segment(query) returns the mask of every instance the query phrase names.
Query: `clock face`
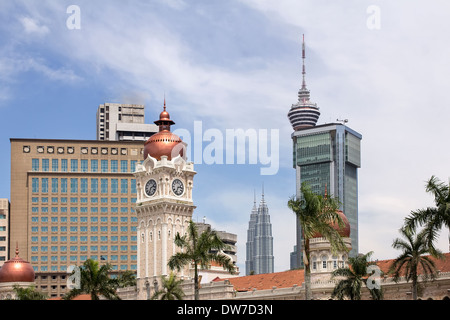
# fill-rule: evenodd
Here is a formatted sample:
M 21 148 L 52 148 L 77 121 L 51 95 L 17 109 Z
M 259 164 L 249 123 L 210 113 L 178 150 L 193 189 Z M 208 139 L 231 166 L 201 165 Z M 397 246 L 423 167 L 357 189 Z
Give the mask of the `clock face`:
M 147 195 L 148 196 L 153 196 L 156 192 L 157 183 L 156 182 L 154 179 L 151 179 L 146 183 L 145 188 L 145 192 Z
M 182 181 L 178 179 L 174 179 L 172 183 L 172 191 L 173 191 L 175 195 L 180 196 L 184 193 L 184 186 Z

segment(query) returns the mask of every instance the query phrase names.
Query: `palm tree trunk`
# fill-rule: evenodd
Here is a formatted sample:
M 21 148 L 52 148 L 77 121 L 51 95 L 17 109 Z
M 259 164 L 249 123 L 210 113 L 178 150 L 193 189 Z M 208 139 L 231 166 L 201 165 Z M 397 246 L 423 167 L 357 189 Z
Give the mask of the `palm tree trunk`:
M 199 300 L 199 292 L 198 275 L 198 269 L 196 261 L 194 264 L 194 292 L 195 300 Z
M 304 240 L 304 262 L 305 288 L 305 299 L 308 300 L 312 300 L 311 282 L 311 278 L 310 261 L 309 239 Z
M 414 278 L 412 282 L 412 296 L 413 300 L 417 300 L 418 290 L 418 288 L 417 279 Z

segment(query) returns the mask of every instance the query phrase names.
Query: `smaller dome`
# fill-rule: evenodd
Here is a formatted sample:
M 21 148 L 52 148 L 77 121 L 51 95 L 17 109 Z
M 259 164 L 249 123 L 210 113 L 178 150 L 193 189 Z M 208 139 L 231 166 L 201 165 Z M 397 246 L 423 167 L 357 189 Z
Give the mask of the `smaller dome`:
M 145 143 L 144 152 L 144 160 L 150 155 L 158 160 L 161 160 L 161 156 L 167 156 L 169 161 L 170 160 L 178 155 L 185 158 L 184 152 L 184 148 L 183 142 L 180 137 L 173 133 L 169 131 L 161 131 L 151 136 Z
M 164 111 L 161 112 L 160 117 L 160 121 L 162 120 L 165 121 L 163 120 L 167 121 L 170 121 L 170 116 L 168 112 L 166 110 L 164 105 Z
M 16 246 L 16 254 L 15 258 L 6 261 L 0 269 L 0 283 L 13 282 L 35 282 L 35 273 L 33 268 L 29 262 L 24 260 L 19 257 L 19 251 Z
M 348 220 L 343 211 L 339 210 L 336 213 L 339 215 L 342 220 L 344 224 L 343 228 L 342 226 L 341 228 L 337 222 L 332 223 L 332 225 L 333 229 L 337 230 L 342 237 L 350 237 L 350 224 Z M 318 238 L 323 237 L 320 233 L 316 233 L 313 237 L 314 238 Z

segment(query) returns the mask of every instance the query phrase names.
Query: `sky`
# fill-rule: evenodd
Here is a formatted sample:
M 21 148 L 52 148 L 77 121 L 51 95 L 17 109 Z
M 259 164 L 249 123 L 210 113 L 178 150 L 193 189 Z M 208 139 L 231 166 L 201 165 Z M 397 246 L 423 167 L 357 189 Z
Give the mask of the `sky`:
M 0 6 L 0 146 L 0 197 L 10 198 L 10 138 L 96 139 L 95 115 L 98 106 L 106 102 L 146 104 L 146 123 L 157 121 L 165 97 L 171 117 L 176 123 L 172 129 L 191 134 L 191 157 L 197 172 L 193 194 L 196 207 L 193 219 L 200 221 L 204 218 L 217 230 L 238 234 L 238 265 L 244 275 L 246 234 L 255 192 L 257 203 L 261 200 L 262 184 L 271 219 L 274 239 L 275 272 L 289 269 L 289 255 L 295 243 L 295 215 L 287 207 L 287 200 L 296 193 L 295 172 L 292 166 L 292 130 L 287 115 L 301 85 L 301 38 L 305 34 L 307 85 L 321 112 L 318 124 L 334 122 L 338 119 L 348 119 L 347 126 L 362 134 L 362 165 L 359 171 L 359 252 L 373 251 L 372 259 L 393 259 L 401 253 L 391 247 L 406 216 L 413 210 L 434 205 L 432 195 L 425 193 L 425 183 L 433 174 L 445 182 L 449 181 L 450 151 L 445 142 L 450 133 L 449 58 L 450 5 L 449 1 L 317 0 L 194 0 L 108 1 L 60 0 L 56 1 L 2 0 Z M 256 143 L 246 145 L 244 163 L 231 155 L 225 132 L 240 130 L 257 134 Z M 448 229 L 441 231 L 437 246 L 448 253 Z M 205 156 L 212 146 L 217 147 L 213 158 Z M 258 149 L 256 159 L 247 155 Z

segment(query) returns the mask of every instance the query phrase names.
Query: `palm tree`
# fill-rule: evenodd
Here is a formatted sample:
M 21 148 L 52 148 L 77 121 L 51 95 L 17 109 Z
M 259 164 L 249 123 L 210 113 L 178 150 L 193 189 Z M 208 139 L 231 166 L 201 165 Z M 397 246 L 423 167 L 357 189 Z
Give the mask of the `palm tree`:
M 177 280 L 175 275 L 172 271 L 168 279 L 164 276 L 161 276 L 162 285 L 162 289 L 155 292 L 152 297 L 153 300 L 157 300 L 160 296 L 160 300 L 182 300 L 184 296 L 184 291 L 180 288 L 183 281 L 181 278 Z
M 13 286 L 13 290 L 15 291 L 17 298 L 17 300 L 45 300 L 47 299 L 47 295 L 37 291 L 36 290 L 35 286 L 33 285 L 27 288 L 23 288 L 19 286 L 17 284 Z
M 420 225 L 424 225 L 424 229 L 426 237 L 427 244 L 430 250 L 430 253 L 436 256 L 433 243 L 436 239 L 441 228 L 446 226 L 450 231 L 450 182 L 448 186 L 433 175 L 427 182 L 426 187 L 426 192 L 430 193 L 434 196 L 434 200 L 436 207 L 429 207 L 425 209 L 420 209 L 412 212 L 409 216 L 405 218 L 405 228 L 411 232 Z M 449 237 L 449 248 L 450 246 L 450 235 Z
M 420 268 L 423 274 L 422 276 L 424 280 L 435 278 L 437 273 L 436 267 L 434 261 L 428 256 L 424 256 L 424 254 L 429 254 L 433 250 L 434 255 L 441 258 L 443 256 L 441 252 L 435 248 L 431 249 L 427 240 L 427 234 L 428 230 L 425 229 L 414 237 L 415 234 L 408 229 L 400 229 L 400 232 L 406 240 L 398 238 L 394 240 L 392 247 L 403 251 L 401 255 L 394 260 L 389 269 L 389 273 L 394 274 L 394 281 L 398 282 L 401 276 L 404 275 L 408 283 L 412 279 L 412 290 L 413 300 L 417 300 L 418 281 L 419 277 L 418 273 Z
M 83 293 L 90 294 L 92 300 L 99 300 L 101 295 L 102 296 L 110 300 L 120 300 L 120 297 L 116 294 L 117 280 L 109 278 L 109 273 L 113 267 L 109 264 L 106 264 L 99 267 L 99 262 L 88 258 L 79 269 L 80 273 L 80 287 L 71 289 L 64 297 L 64 299 L 69 300 Z
M 366 254 L 361 254 L 355 257 L 349 257 L 349 264 L 351 267 L 340 268 L 332 272 L 332 279 L 336 277 L 344 277 L 344 279 L 339 280 L 332 292 L 332 298 L 336 298 L 340 300 L 344 299 L 346 297 L 352 300 L 361 300 L 361 290 L 363 285 L 367 286 L 368 276 L 369 271 L 368 268 L 371 265 L 375 265 L 375 262 L 369 262 L 369 259 L 373 252 L 369 252 Z M 382 288 L 369 288 L 370 293 L 373 300 L 381 300 L 383 296 Z
M 182 248 L 182 251 L 177 253 L 170 258 L 168 264 L 169 268 L 173 270 L 176 269 L 180 271 L 183 266 L 193 263 L 194 269 L 194 280 L 195 300 L 199 300 L 199 284 L 198 269 L 199 265 L 203 269 L 209 268 L 210 262 L 214 261 L 226 269 L 232 274 L 235 270 L 235 266 L 229 257 L 220 252 L 228 247 L 218 236 L 214 230 L 209 229 L 205 230 L 199 237 L 195 223 L 191 220 L 188 227 L 187 234 L 183 236 L 177 233 L 174 240 L 175 246 Z
M 123 288 L 131 286 L 136 286 L 136 275 L 133 271 L 129 270 L 123 272 L 121 272 L 115 280 L 116 282 L 116 286 L 119 288 Z
M 332 227 L 333 223 L 337 223 L 341 228 L 343 225 L 343 221 L 337 213 L 339 206 L 339 201 L 335 198 L 324 196 L 314 194 L 305 181 L 301 186 L 301 192 L 304 198 L 299 200 L 293 197 L 288 201 L 288 206 L 296 215 L 299 220 L 301 228 L 304 244 L 303 260 L 305 267 L 305 293 L 307 301 L 312 299 L 311 284 L 310 255 L 310 239 L 319 233 L 330 242 L 333 252 L 348 251 L 338 231 Z

